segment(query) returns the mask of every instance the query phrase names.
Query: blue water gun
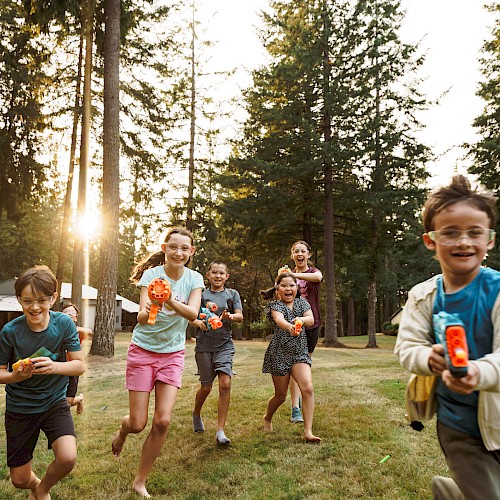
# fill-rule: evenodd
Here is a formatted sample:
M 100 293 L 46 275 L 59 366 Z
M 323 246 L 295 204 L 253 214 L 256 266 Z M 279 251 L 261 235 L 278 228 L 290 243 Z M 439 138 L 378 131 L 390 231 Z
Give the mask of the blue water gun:
M 199 320 L 205 321 L 206 325 L 209 330 L 216 330 L 222 327 L 223 324 L 220 318 L 215 312 L 218 308 L 217 304 L 213 302 L 207 302 L 206 307 L 201 307 L 198 317 Z

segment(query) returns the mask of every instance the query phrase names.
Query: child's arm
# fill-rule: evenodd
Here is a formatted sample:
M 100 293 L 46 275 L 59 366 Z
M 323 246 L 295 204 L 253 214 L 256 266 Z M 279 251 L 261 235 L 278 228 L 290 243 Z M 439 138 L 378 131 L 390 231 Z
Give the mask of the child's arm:
M 197 320 L 191 321 L 188 323 L 195 328 L 200 329 L 203 331 L 207 331 L 208 329 L 208 328 L 205 321 L 199 319 L 195 319 Z
M 149 318 L 149 314 L 151 307 L 151 302 L 149 298 L 147 286 L 143 286 L 140 290 L 140 298 L 139 311 L 137 317 L 138 322 L 142 325 L 146 325 Z
M 292 336 L 295 332 L 295 325 L 286 321 L 282 313 L 274 310 L 271 310 L 272 317 L 275 322 L 279 328 L 292 334 Z
M 316 272 L 310 273 L 302 273 L 292 272 L 293 276 L 297 279 L 313 282 L 317 282 L 317 283 L 321 282 L 323 277 L 321 271 L 319 270 L 314 271 Z
M 33 358 L 33 375 L 53 375 L 78 376 L 83 374 L 86 370 L 86 366 L 82 350 L 78 351 L 68 351 L 68 355 L 69 361 L 63 362 L 56 362 L 48 357 L 41 357 Z
M 304 327 L 309 327 L 313 325 L 314 323 L 314 316 L 311 309 L 310 309 L 305 312 L 304 312 L 303 316 L 295 318 L 301 320 Z
M 234 313 L 230 313 L 226 310 L 224 310 L 221 316 L 221 319 L 228 319 L 234 322 L 242 322 L 243 320 L 243 314 L 241 309 L 235 309 Z
M 202 288 L 197 288 L 192 290 L 189 297 L 188 304 L 184 304 L 176 300 L 171 297 L 165 303 L 170 309 L 175 311 L 175 312 L 189 321 L 194 321 L 197 319 L 200 307 L 201 306 Z

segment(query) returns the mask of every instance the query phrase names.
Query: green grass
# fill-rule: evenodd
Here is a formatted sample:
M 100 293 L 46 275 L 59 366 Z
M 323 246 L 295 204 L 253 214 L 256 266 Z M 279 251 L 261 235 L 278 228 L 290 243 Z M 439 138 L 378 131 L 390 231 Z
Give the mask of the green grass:
M 217 386 L 207 400 L 203 412 L 206 431 L 203 435 L 192 431 L 191 411 L 198 384 L 192 343 L 187 345 L 186 366 L 167 442 L 151 473 L 147 487 L 154 498 L 197 499 L 352 499 L 356 498 L 391 499 L 430 499 L 430 481 L 434 474 L 446 475 L 446 466 L 435 436 L 435 422 L 428 424 L 422 432 L 413 431 L 404 420 L 404 392 L 407 375 L 392 355 L 395 337 L 377 337 L 379 349 L 365 349 L 367 337 L 348 337 L 341 340 L 351 349 L 329 349 L 319 346 L 314 353 L 313 377 L 316 399 L 314 430 L 323 440 L 320 445 L 308 445 L 303 440 L 301 427 L 290 423 L 288 402 L 277 411 L 273 420 L 274 433 L 262 433 L 262 416 L 273 391 L 271 377 L 261 373 L 263 356 L 267 344 L 261 341 L 237 341 L 234 369 L 237 373 L 233 380 L 230 412 L 226 432 L 233 444 L 227 449 L 217 448 L 215 441 Z M 138 499 L 130 489 L 147 429 L 139 435 L 130 435 L 119 459 L 112 457 L 110 443 L 122 416 L 128 412 L 128 397 L 124 385 L 125 357 L 130 335 L 117 334 L 115 359 L 88 357 L 88 372 L 80 380 L 80 388 L 85 395 L 86 407 L 84 414 L 74 417 L 78 435 L 78 462 L 73 472 L 52 490 L 52 499 Z M 0 500 L 27 498 L 26 492 L 16 490 L 10 483 L 5 462 L 5 431 L 0 424 Z M 33 468 L 40 476 L 53 458 L 42 435 L 35 453 Z M 392 456 L 384 464 L 378 463 L 387 455 Z M 4 406 L 4 392 L 2 387 L 0 398 Z

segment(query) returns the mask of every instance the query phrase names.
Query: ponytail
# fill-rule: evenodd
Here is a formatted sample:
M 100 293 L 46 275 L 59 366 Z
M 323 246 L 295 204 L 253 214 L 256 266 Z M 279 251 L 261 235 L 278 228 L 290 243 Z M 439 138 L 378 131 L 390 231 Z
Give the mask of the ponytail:
M 162 251 L 158 251 L 146 257 L 137 264 L 134 268 L 131 274 L 130 279 L 134 284 L 137 284 L 141 278 L 145 270 L 154 267 L 165 264 L 165 253 Z

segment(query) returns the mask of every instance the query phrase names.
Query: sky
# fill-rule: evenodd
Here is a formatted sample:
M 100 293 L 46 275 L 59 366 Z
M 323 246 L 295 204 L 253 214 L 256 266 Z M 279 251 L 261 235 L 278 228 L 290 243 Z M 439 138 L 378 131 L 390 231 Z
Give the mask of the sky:
M 420 140 L 429 146 L 440 158 L 428 166 L 432 176 L 429 182 L 430 187 L 447 183 L 454 172 L 465 173 L 466 162 L 463 158 L 464 152 L 459 146 L 465 142 L 474 141 L 477 137 L 471 124 L 474 118 L 482 112 L 482 102 L 475 94 L 481 79 L 479 62 L 480 50 L 485 40 L 490 37 L 494 19 L 482 6 L 483 0 L 401 0 L 401 4 L 407 15 L 400 31 L 402 40 L 408 43 L 421 42 L 421 50 L 426 53 L 426 59 L 419 76 L 425 79 L 421 89 L 432 101 L 441 96 L 440 103 L 422 114 L 419 119 L 427 125 L 419 136 Z M 266 0 L 213 0 L 205 3 L 212 11 L 217 10 L 213 17 L 206 15 L 210 20 L 207 35 L 218 42 L 211 63 L 220 68 L 238 68 L 237 86 L 244 87 L 250 84 L 249 72 L 265 61 L 265 54 L 256 35 L 256 28 L 259 24 L 258 12 L 269 4 Z

